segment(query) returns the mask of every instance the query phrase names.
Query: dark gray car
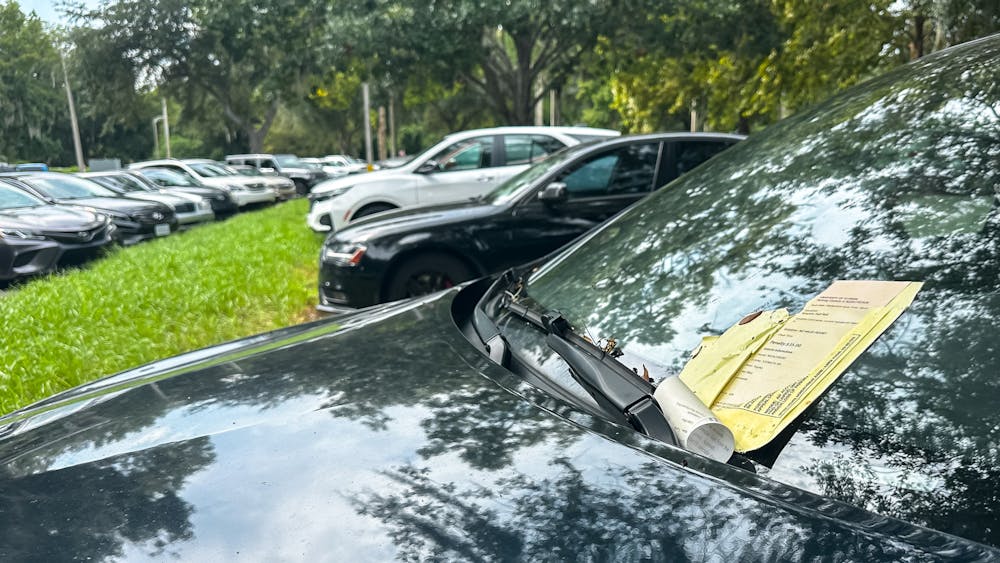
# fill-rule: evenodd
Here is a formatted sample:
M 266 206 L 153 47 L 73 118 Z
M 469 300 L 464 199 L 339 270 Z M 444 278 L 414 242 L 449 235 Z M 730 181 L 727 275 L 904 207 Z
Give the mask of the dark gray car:
M 1000 179 L 1000 36 L 926 57 L 757 134 L 629 209 L 568 249 L 537 264 L 425 296 L 200 350 L 128 371 L 72 390 L 0 419 L 0 560 L 139 559 L 570 561 L 919 561 L 1000 559 L 1000 377 L 1000 222 L 995 191 Z M 579 342 L 557 354 L 551 323 L 525 321 L 522 307 L 562 313 L 576 339 L 616 337 L 621 350 L 669 372 L 679 370 L 703 336 L 719 334 L 756 309 L 785 306 L 794 311 L 836 279 L 911 280 L 925 284 L 912 305 L 800 420 L 781 451 L 747 453 L 722 464 L 652 437 L 580 382 L 584 371 L 563 359 L 595 348 Z

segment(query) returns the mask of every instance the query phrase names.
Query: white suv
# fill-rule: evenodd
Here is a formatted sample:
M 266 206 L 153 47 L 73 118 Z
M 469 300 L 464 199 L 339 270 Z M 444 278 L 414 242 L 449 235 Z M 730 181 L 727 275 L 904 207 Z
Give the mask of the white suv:
M 592 140 L 601 140 L 621 135 L 617 131 L 584 127 L 522 126 L 473 130 L 452 134 L 401 167 L 328 180 L 316 185 L 309 196 L 311 203 L 306 224 L 315 231 L 341 230 L 351 220 L 387 210 L 416 206 L 461 201 L 484 194 L 503 181 L 548 155 L 565 147 Z
M 254 203 L 273 202 L 277 199 L 277 192 L 260 179 L 241 175 L 224 167 L 215 161 L 204 159 L 161 159 L 134 163 L 129 165 L 129 169 L 158 168 L 165 168 L 195 179 L 211 187 L 221 188 L 230 194 L 239 207 Z

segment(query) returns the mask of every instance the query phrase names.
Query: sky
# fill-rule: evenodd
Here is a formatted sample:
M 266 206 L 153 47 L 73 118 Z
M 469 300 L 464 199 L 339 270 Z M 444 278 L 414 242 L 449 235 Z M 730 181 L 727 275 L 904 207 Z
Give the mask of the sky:
M 50 24 L 69 24 L 62 12 L 66 2 L 63 0 L 17 0 L 23 12 L 27 13 L 33 11 L 44 21 Z M 99 4 L 99 0 L 82 0 L 82 3 L 91 7 L 95 7 Z

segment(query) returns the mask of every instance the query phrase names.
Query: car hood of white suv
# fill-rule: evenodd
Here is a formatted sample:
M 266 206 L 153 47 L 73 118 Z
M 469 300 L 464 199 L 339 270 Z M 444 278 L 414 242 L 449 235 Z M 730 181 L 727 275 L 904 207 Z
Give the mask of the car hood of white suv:
M 346 176 L 326 180 L 313 187 L 310 193 L 318 195 L 338 190 L 345 187 L 352 186 L 389 181 L 392 182 L 414 182 L 414 173 L 407 167 Z

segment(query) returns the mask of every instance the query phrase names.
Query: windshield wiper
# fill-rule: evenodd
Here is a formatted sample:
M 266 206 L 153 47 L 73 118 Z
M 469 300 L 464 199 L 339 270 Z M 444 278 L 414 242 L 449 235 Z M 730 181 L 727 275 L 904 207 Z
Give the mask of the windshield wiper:
M 676 438 L 653 396 L 654 386 L 632 372 L 608 353 L 574 332 L 569 323 L 561 314 L 533 305 L 526 304 L 516 296 L 523 288 L 523 279 L 515 277 L 508 271 L 498 283 L 509 280 L 508 289 L 498 302 L 498 308 L 526 321 L 546 333 L 546 344 L 567 363 L 573 377 L 615 421 L 629 426 L 649 436 L 669 444 L 677 445 Z M 509 349 L 499 329 L 481 308 L 476 307 L 476 327 L 489 327 L 479 333 L 492 360 L 505 366 Z

